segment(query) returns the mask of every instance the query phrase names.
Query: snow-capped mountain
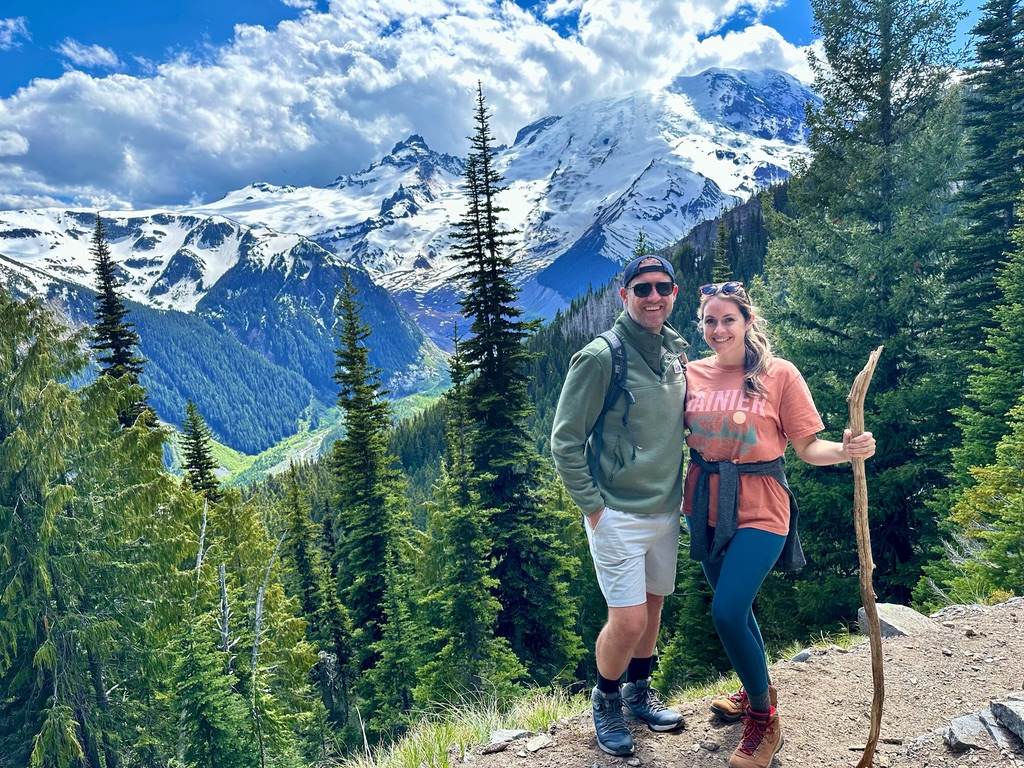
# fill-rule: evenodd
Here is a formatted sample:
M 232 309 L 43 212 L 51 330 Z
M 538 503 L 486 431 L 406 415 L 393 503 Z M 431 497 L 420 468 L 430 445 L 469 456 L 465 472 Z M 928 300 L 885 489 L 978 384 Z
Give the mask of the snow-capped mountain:
M 262 228 L 251 228 L 221 217 L 185 215 L 159 211 L 139 211 L 104 217 L 106 237 L 124 285 L 122 293 L 128 299 L 157 308 L 193 312 L 207 291 L 242 259 L 253 259 L 266 266 L 278 262 L 287 270 L 293 269 L 297 247 L 305 239 L 295 234 L 284 235 Z M 92 285 L 90 246 L 97 216 L 94 211 L 46 209 L 2 212 L 2 254 L 25 269 L 21 274 L 39 290 L 45 289 L 48 276 L 74 283 Z
M 126 297 L 152 309 L 182 312 L 304 378 L 323 403 L 331 400 L 333 298 L 344 270 L 357 277 L 366 320 L 373 329 L 371 363 L 386 370 L 386 383 L 394 392 L 413 391 L 437 382 L 433 372 L 418 364 L 449 344 L 452 319 L 458 318 L 458 264 L 451 259 L 451 225 L 465 214 L 464 159 L 432 151 L 423 136 L 413 134 L 368 168 L 316 188 L 255 183 L 210 203 L 160 211 L 102 212 L 112 253 L 123 273 Z M 498 147 L 495 161 L 504 181 L 502 227 L 517 230 L 510 254 L 526 317 L 549 317 L 589 287 L 607 284 L 630 256 L 641 231 L 649 245 L 668 245 L 682 239 L 690 229 L 770 184 L 787 178 L 793 159 L 806 153 L 803 104 L 817 97 L 792 77 L 777 71 L 710 70 L 694 77 L 678 78 L 665 89 L 587 103 L 559 116 L 547 116 L 521 129 L 511 145 Z M 0 211 L 0 280 L 22 292 L 54 297 L 69 286 L 94 286 L 89 246 L 95 219 L 94 210 Z M 183 385 L 175 402 L 191 395 Z
M 223 217 L 148 211 L 102 215 L 107 243 L 123 284 L 122 294 L 135 305 L 130 319 L 138 326 L 143 356 L 148 359 L 143 382 L 150 391 L 150 402 L 164 420 L 180 424 L 186 399 L 195 399 L 219 440 L 254 453 L 295 432 L 299 420 L 333 402 L 335 296 L 346 274 L 358 288 L 364 322 L 383 332 L 374 337 L 370 363 L 385 370 L 384 383 L 397 397 L 428 389 L 444 378 L 442 355 L 395 300 L 363 272 L 301 235 L 241 224 Z M 90 251 L 96 212 L 48 209 L 0 213 L 0 281 L 19 295 L 39 295 L 76 325 L 92 321 L 94 276 Z
M 649 243 L 667 245 L 682 238 L 692 227 L 775 182 L 787 179 L 793 158 L 805 153 L 804 104 L 817 97 L 792 77 L 777 71 L 751 72 L 713 69 L 693 77 L 678 78 L 665 90 L 587 103 L 562 116 L 549 116 L 521 129 L 511 146 L 498 148 L 496 166 L 508 186 L 498 202 L 507 209 L 501 225 L 519 231 L 511 252 L 527 316 L 548 317 L 589 286 L 607 283 L 630 255 L 641 229 Z M 437 342 L 444 344 L 448 334 L 443 325 L 457 310 L 458 287 L 454 280 L 459 268 L 450 258 L 450 227 L 467 209 L 462 187 L 463 160 L 431 151 L 421 136 L 414 135 L 396 145 L 392 153 L 357 174 L 339 178 L 324 188 L 251 185 L 218 201 L 188 210 L 304 235 L 349 262 L 363 266 L 377 283 L 387 288 Z

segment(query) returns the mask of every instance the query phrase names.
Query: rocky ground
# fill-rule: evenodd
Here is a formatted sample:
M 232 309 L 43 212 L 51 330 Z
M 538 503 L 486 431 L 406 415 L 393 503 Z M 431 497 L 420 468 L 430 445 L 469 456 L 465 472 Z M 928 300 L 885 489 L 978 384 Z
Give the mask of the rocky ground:
M 907 635 L 883 638 L 884 698 L 880 737 L 872 763 L 883 768 L 983 767 L 1024 768 L 1024 747 L 1018 737 L 1003 730 L 996 741 L 984 728 L 961 730 L 958 750 L 946 743 L 951 724 L 971 724 L 971 718 L 957 719 L 985 712 L 992 701 L 1024 696 L 1024 598 L 993 606 L 957 606 L 944 609 Z M 774 664 L 771 675 L 778 690 L 784 745 L 774 761 L 775 768 L 845 768 L 859 764 L 869 733 L 873 687 L 869 642 L 844 650 L 837 647 L 808 649 L 805 660 Z M 637 747 L 634 757 L 617 759 L 598 750 L 589 713 L 552 725 L 547 736 L 523 737 L 501 746 L 477 746 L 464 757 L 476 768 L 672 768 L 724 768 L 742 733 L 742 724 L 722 724 L 709 715 L 709 698 L 669 703 L 686 717 L 685 730 L 656 735 L 634 720 L 630 725 Z

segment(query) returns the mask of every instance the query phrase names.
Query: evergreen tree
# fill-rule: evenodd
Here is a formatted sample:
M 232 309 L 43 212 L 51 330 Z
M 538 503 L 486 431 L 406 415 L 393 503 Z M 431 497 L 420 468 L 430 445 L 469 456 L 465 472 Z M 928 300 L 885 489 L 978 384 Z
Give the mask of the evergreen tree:
M 815 76 L 814 89 L 823 98 L 820 108 L 808 111 L 809 145 L 814 159 L 807 173 L 812 186 L 804 185 L 819 201 L 828 201 L 832 218 L 841 222 L 850 217 L 876 228 L 882 234 L 890 233 L 897 222 L 900 186 L 915 175 L 907 173 L 900 156 L 914 132 L 922 129 L 942 98 L 959 58 L 949 47 L 958 21 L 964 17 L 957 0 L 938 0 L 924 4 L 910 0 L 811 0 L 816 29 L 821 35 L 824 60 L 812 50 L 808 56 Z
M 1012 485 L 1020 479 L 1021 420 L 1024 391 L 1024 340 L 1020 332 L 1024 319 L 1024 224 L 1019 223 L 1010 233 L 1012 249 L 1007 255 L 1007 262 L 997 273 L 996 280 L 1003 299 L 990 308 L 991 317 L 982 359 L 969 379 L 971 393 L 978 402 L 990 397 L 993 405 L 1003 404 L 1006 410 L 999 419 L 1007 433 L 998 442 L 991 463 L 974 465 L 968 468 L 969 475 L 942 500 L 947 506 L 934 505 L 942 513 L 946 547 L 935 550 L 945 556 L 929 565 L 916 593 L 917 600 L 935 606 L 937 596 L 969 602 L 1005 596 L 1018 588 L 1021 582 L 1009 582 L 1020 569 L 1020 563 L 1012 564 L 1013 519 L 1019 520 L 1021 494 Z M 1011 393 L 1017 401 L 1012 408 L 1004 404 Z M 979 456 L 977 451 L 964 448 L 964 454 Z M 1006 566 L 998 573 L 995 565 Z
M 1009 429 L 1004 417 L 1020 391 L 1020 368 L 1003 367 L 986 344 L 986 332 L 998 319 L 990 310 L 1003 304 L 996 275 L 1013 247 L 1010 233 L 1019 220 L 1019 208 L 1015 208 L 1024 178 L 1024 115 L 1019 107 L 1024 99 L 1024 4 L 1019 0 L 990 0 L 982 6 L 983 15 L 973 30 L 977 40 L 975 51 L 976 64 L 970 69 L 966 84 L 965 117 L 968 153 L 960 196 L 960 213 L 967 224 L 954 252 L 954 260 L 949 271 L 952 304 L 956 310 L 948 326 L 949 343 L 968 351 L 983 350 L 983 359 L 962 368 L 973 372 L 964 407 L 958 411 L 958 424 L 963 432 L 963 444 L 953 452 L 960 480 L 970 485 L 969 467 L 991 464 L 1000 437 Z
M 367 673 L 381 662 L 384 634 L 394 597 L 387 591 L 395 576 L 388 568 L 406 567 L 399 556 L 403 531 L 408 529 L 403 480 L 388 449 L 392 427 L 390 406 L 380 382 L 380 370 L 368 365 L 369 348 L 364 344 L 372 331 L 361 319 L 361 307 L 357 300 L 358 291 L 347 275 L 338 298 L 336 332 L 337 342 L 335 379 L 339 386 L 338 401 L 345 427 L 345 436 L 334 443 L 331 459 L 338 489 L 335 499 L 336 564 L 340 594 L 351 620 L 356 690 L 362 702 L 396 694 L 395 687 L 381 689 Z M 394 680 L 391 686 L 403 686 L 406 681 Z
M 717 231 L 717 238 L 712 269 L 712 282 L 719 283 L 730 281 L 732 272 L 729 255 L 729 232 L 726 226 L 724 214 L 719 220 Z
M 227 654 L 216 647 L 214 640 L 215 631 L 200 615 L 189 620 L 184 626 L 175 674 L 175 691 L 181 711 L 181 752 L 187 767 L 198 768 L 205 766 L 223 766 L 227 768 L 251 768 L 259 763 L 248 707 L 244 698 L 232 686 L 233 677 L 226 674 Z
M 647 239 L 646 233 L 641 229 L 637 234 L 637 239 L 633 251 L 634 256 L 636 257 L 649 254 L 656 252 L 657 249 L 651 246 Z
M 384 621 L 381 638 L 370 650 L 377 656 L 377 662 L 366 674 L 362 688 L 370 732 L 392 740 L 403 732 L 410 724 L 409 714 L 413 705 L 413 690 L 416 684 L 417 650 L 422 644 L 419 627 L 415 620 L 410 598 L 413 593 L 411 574 L 407 565 L 413 559 L 410 552 L 399 552 L 394 547 L 388 552 L 385 564 L 385 589 L 382 613 Z
M 141 426 L 121 430 L 118 419 L 131 395 L 130 388 L 106 376 L 75 392 L 64 383 L 81 373 L 86 361 L 78 348 L 84 337 L 70 334 L 35 299 L 20 304 L 0 290 L 0 474 L 0 571 L 5 587 L 0 599 L 0 683 L 5 691 L 4 749 L 14 763 L 120 766 L 121 755 L 140 737 L 135 727 L 149 708 L 157 645 L 148 622 L 163 619 L 175 585 L 177 508 L 172 496 L 174 484 L 162 468 L 162 433 Z
M 146 393 L 141 387 L 140 381 L 145 361 L 137 352 L 140 340 L 133 323 L 127 320 L 128 310 L 119 292 L 121 284 L 116 275 L 116 264 L 112 259 L 101 217 L 97 214 L 90 251 L 94 259 L 94 267 L 98 283 L 93 334 L 90 342 L 97 355 L 101 375 L 123 378 L 135 389 L 135 396 L 120 418 L 123 426 L 131 426 L 144 413 L 147 426 L 156 426 L 155 415 L 148 408 Z
M 525 428 L 530 411 L 525 373 L 528 356 L 524 342 L 535 326 L 521 319 L 522 311 L 514 305 L 519 293 L 511 280 L 511 258 L 505 253 L 512 231 L 500 228 L 499 215 L 506 210 L 497 203 L 503 179 L 494 166 L 495 153 L 482 87 L 477 88 L 475 123 L 465 177 L 469 209 L 454 226 L 457 245 L 453 256 L 464 264 L 461 274 L 467 289 L 460 303 L 463 315 L 470 319 L 471 336 L 465 343 L 466 360 L 473 374 L 467 389 L 474 425 L 471 455 L 480 508 L 492 511 L 494 575 L 497 579 L 496 595 L 501 605 L 497 634 L 505 638 L 536 680 L 548 681 L 573 666 L 582 651 L 578 637 L 572 631 L 572 609 L 565 589 L 575 567 L 555 533 L 559 526 L 558 515 L 544 506 L 538 492 L 538 458 Z
M 304 639 L 304 622 L 297 614 L 295 602 L 287 597 L 282 585 L 278 557 L 286 535 L 282 534 L 268 560 L 251 609 L 252 641 L 247 649 L 245 686 L 260 765 L 264 767 L 269 764 L 298 766 L 300 725 L 309 716 L 308 673 L 314 664 L 313 649 Z
M 449 373 L 451 385 L 443 401 L 445 436 L 445 457 L 446 472 L 452 484 L 453 502 L 460 507 L 467 507 L 472 500 L 472 466 L 469 452 L 473 426 L 467 389 L 471 371 L 462 351 L 462 340 L 456 324 L 453 328 L 452 345 L 453 351 L 449 361 Z
M 203 684 L 215 695 L 226 686 L 245 705 L 247 738 L 254 743 L 255 763 L 280 760 L 285 765 L 297 752 L 302 719 L 311 713 L 308 676 L 316 661 L 312 647 L 305 641 L 305 622 L 300 618 L 298 600 L 286 596 L 278 555 L 284 539 L 271 536 L 258 504 L 243 502 L 238 489 L 227 490 L 217 505 L 193 495 L 204 514 L 197 528 L 198 554 L 193 578 L 194 592 L 188 601 L 186 615 L 194 618 L 208 638 L 190 634 L 180 646 L 180 654 L 194 653 L 204 658 L 215 648 L 224 680 Z M 190 669 L 208 664 L 202 659 L 179 658 L 178 665 Z
M 283 557 L 289 568 L 290 593 L 298 597 L 306 624 L 306 636 L 319 653 L 314 672 L 324 706 L 334 725 L 344 725 L 349 717 L 347 695 L 349 687 L 349 636 L 351 631 L 345 611 L 338 597 L 326 557 L 318 544 L 319 530 L 311 519 L 310 502 L 300 487 L 296 468 L 293 463 L 286 476 L 284 514 L 287 534 Z
M 948 48 L 959 13 L 947 2 L 812 0 L 826 60 L 812 59 L 822 106 L 808 115 L 813 159 L 804 176 L 794 180 L 789 199 L 797 218 L 774 215 L 767 273 L 770 291 L 762 302 L 776 329 L 779 351 L 803 371 L 830 435 L 837 439 L 848 418 L 846 399 L 852 381 L 876 346 L 886 346 L 868 393 L 866 423 L 880 443 L 877 455 L 867 464 L 872 505 L 872 540 L 879 600 L 907 603 L 937 533 L 934 518 L 924 502 L 946 482 L 953 427 L 948 409 L 957 399 L 953 364 L 956 352 L 938 343 L 946 315 L 945 253 L 952 236 L 949 194 L 960 162 L 959 101 L 946 90 L 954 59 Z M 852 486 L 848 466 L 811 468 L 796 462 L 788 470 L 801 508 L 800 527 L 809 562 L 791 595 L 806 626 L 824 628 L 852 618 L 859 604 L 856 549 L 851 518 Z
M 184 456 L 183 468 L 191 488 L 197 493 L 205 496 L 212 503 L 216 503 L 221 497 L 220 485 L 214 472 L 218 465 L 212 454 L 212 434 L 204 419 L 191 399 L 186 402 L 186 417 L 182 427 L 182 448 Z
M 607 619 L 607 604 L 599 586 L 590 558 L 589 546 L 585 532 L 581 531 L 580 510 L 568 495 L 553 466 L 549 465 L 545 470 L 546 480 L 543 491 L 547 506 L 557 511 L 564 524 L 557 534 L 572 558 L 582 564 L 569 586 L 569 600 L 575 609 L 574 631 L 580 638 L 586 650 L 578 660 L 572 677 L 573 681 L 595 681 L 597 672 L 594 649 L 597 638 Z M 577 344 L 567 344 L 567 348 L 574 350 L 581 348 L 586 342 L 582 340 Z M 565 379 L 563 373 L 559 385 Z
M 425 643 L 424 657 L 429 660 L 418 669 L 419 684 L 414 694 L 422 707 L 435 702 L 461 702 L 467 694 L 486 694 L 500 701 L 511 694 L 515 681 L 526 674 L 504 638 L 495 638 L 494 630 L 500 606 L 492 593 L 498 584 L 490 572 L 491 542 L 486 532 L 491 510 L 482 510 L 471 484 L 471 469 L 468 452 L 471 427 L 466 390 L 469 370 L 462 354 L 461 342 L 456 329 L 449 366 L 452 385 L 445 396 L 446 447 L 441 479 L 428 506 L 427 542 L 421 568 L 424 583 L 428 583 L 421 606 L 427 613 L 431 634 Z
M 933 564 L 927 571 L 930 578 L 923 580 L 917 596 L 922 602 L 930 605 L 954 603 L 968 604 L 1000 602 L 1024 593 L 1024 463 L 1024 394 L 1015 407 L 1006 414 L 1009 431 L 998 443 L 995 463 L 982 467 L 972 467 L 970 471 L 974 484 L 963 491 L 949 513 L 948 521 L 951 541 L 947 549 L 949 556 L 946 561 Z

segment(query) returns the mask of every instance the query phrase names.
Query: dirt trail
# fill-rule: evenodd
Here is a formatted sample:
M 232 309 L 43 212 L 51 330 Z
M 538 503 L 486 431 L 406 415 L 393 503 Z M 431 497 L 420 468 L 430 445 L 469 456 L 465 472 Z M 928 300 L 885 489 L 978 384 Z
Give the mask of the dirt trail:
M 881 733 L 873 764 L 887 768 L 979 767 L 1024 768 L 1024 748 L 1014 736 L 1002 748 L 986 735 L 981 748 L 958 753 L 945 744 L 943 735 L 953 719 L 987 709 L 990 700 L 1024 692 L 1024 597 L 995 606 L 954 606 L 934 615 L 931 629 L 915 636 L 884 638 L 885 697 Z M 850 649 L 812 649 L 806 662 L 781 662 L 772 667 L 772 679 L 779 691 L 779 706 L 785 742 L 774 763 L 777 768 L 844 768 L 857 765 L 869 733 L 872 686 L 870 651 L 867 641 Z M 598 750 L 589 713 L 551 726 L 552 745 L 530 752 L 526 740 L 512 741 L 504 751 L 486 754 L 477 746 L 465 758 L 477 768 L 605 768 L 645 766 L 652 768 L 724 768 L 742 733 L 742 724 L 723 725 L 710 716 L 707 699 L 669 703 L 686 716 L 686 729 L 671 734 L 654 734 L 635 721 L 629 724 L 638 748 L 633 758 L 615 758 Z

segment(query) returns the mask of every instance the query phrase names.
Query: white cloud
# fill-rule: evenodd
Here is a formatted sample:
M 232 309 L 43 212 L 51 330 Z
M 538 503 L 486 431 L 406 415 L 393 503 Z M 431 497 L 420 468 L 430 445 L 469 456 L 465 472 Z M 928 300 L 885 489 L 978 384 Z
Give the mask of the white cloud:
M 79 67 L 114 69 L 121 64 L 115 52 L 98 45 L 85 45 L 69 38 L 63 41 L 56 51 L 62 55 L 72 64 Z
M 25 17 L 17 17 L 13 18 L 6 18 L 0 19 L 0 50 L 9 50 L 18 46 L 21 44 L 22 39 L 30 40 Z
M 807 57 L 807 49 L 795 47 L 783 39 L 775 29 L 760 25 L 755 25 L 740 32 L 730 33 L 722 37 L 711 37 L 702 41 L 694 53 L 692 65 L 698 71 L 714 66 L 739 69 L 758 69 L 766 67 L 786 71 L 806 84 L 814 81 Z
M 0 157 L 7 156 L 18 156 L 26 154 L 29 148 L 29 142 L 24 136 L 12 131 L 2 130 L 0 133 Z
M 761 9 L 766 0 L 553 0 L 543 12 L 575 17 L 575 31 L 564 36 L 509 0 L 331 0 L 328 12 L 309 10 L 271 30 L 256 26 L 237 25 L 233 42 L 200 61 L 185 56 L 157 63 L 141 77 L 116 74 L 100 78 L 73 71 L 55 80 L 38 79 L 0 102 L 0 135 L 24 139 L 18 168 L 0 173 L 0 203 L 19 198 L 110 199 L 141 207 L 214 199 L 253 181 L 322 186 L 338 175 L 359 171 L 412 133 L 421 133 L 431 148 L 460 155 L 467 152 L 476 84 L 482 82 L 497 141 L 511 142 L 519 128 L 543 116 L 565 112 L 581 102 L 663 85 L 679 74 L 693 74 L 709 66 L 780 67 L 800 77 L 807 67 L 801 52 L 771 30 L 757 25 L 723 39 L 714 34 L 730 14 Z M 61 51 L 79 66 L 119 66 L 115 52 L 67 41 Z
M 577 14 L 582 8 L 584 4 L 584 0 L 551 0 L 543 4 L 542 13 L 542 17 L 546 19 L 556 19 L 571 15 Z

